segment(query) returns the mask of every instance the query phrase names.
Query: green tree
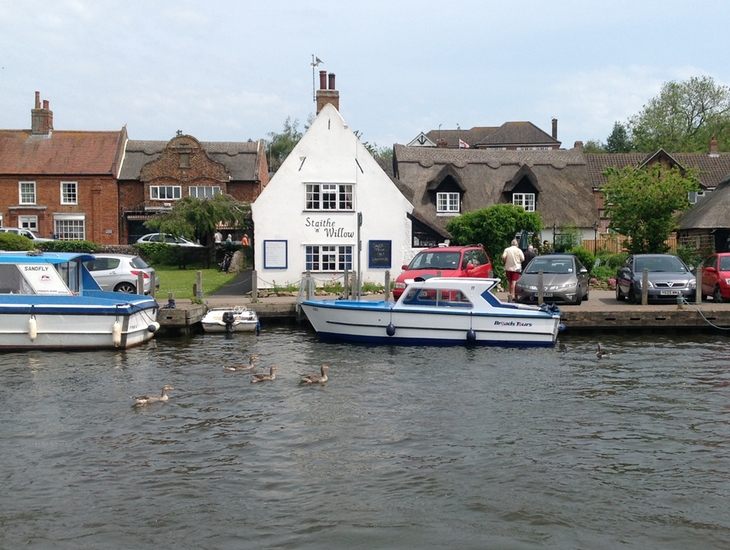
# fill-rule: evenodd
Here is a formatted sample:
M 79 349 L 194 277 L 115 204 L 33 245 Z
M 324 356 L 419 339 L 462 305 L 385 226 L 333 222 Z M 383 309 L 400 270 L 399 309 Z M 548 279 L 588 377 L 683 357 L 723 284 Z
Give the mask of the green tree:
M 228 194 L 219 194 L 210 198 L 200 199 L 188 196 L 181 198 L 175 205 L 169 213 L 155 217 L 144 224 L 148 228 L 177 236 L 183 235 L 197 239 L 212 237 L 216 230 L 217 224 L 221 222 L 228 226 L 251 232 L 252 224 L 250 204 L 238 201 Z
M 515 236 L 524 229 L 530 232 L 536 232 L 542 230 L 542 221 L 538 212 L 527 212 L 520 206 L 509 204 L 498 204 L 490 207 L 463 214 L 451 220 L 446 228 L 452 236 L 454 244 L 482 243 L 493 263 L 498 260 L 501 264 L 501 254 Z
M 658 97 L 653 98 L 645 105 L 640 113 L 629 119 L 628 126 L 637 151 L 648 152 L 663 148 L 669 152 L 698 152 L 707 151 L 710 140 L 713 136 L 717 137 L 720 150 L 730 150 L 730 88 L 716 84 L 711 77 L 703 76 L 679 82 L 671 81 L 664 84 Z
M 604 146 L 600 141 L 591 139 L 587 141 L 584 146 L 583 151 L 586 153 L 606 153 Z
M 627 153 L 634 150 L 634 145 L 629 135 L 629 131 L 625 125 L 617 121 L 614 124 L 612 132 L 606 139 L 605 152 L 610 153 Z
M 698 180 L 691 171 L 683 174 L 677 166 L 669 169 L 657 163 L 650 167 L 637 168 L 630 166 L 620 170 L 611 167 L 603 173 L 609 180 L 601 189 L 605 197 L 607 211 L 610 217 L 609 229 L 629 238 L 623 244 L 630 253 L 662 253 L 667 251 L 666 240 L 677 227 L 677 215 L 689 207 L 688 193 L 699 189 Z
M 272 173 L 277 171 L 281 165 L 302 137 L 303 133 L 299 129 L 299 119 L 292 121 L 290 116 L 285 121 L 282 133 L 271 132 L 267 135 L 271 138 L 267 143 L 267 156 L 269 169 Z

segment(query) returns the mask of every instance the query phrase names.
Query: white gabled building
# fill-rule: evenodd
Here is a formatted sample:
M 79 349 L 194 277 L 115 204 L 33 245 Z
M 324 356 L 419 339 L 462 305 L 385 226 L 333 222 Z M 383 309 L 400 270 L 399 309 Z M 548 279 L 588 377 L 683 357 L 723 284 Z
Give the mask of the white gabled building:
M 338 94 L 334 89 L 334 74 L 329 74 L 330 88 L 324 89 L 325 74 L 323 70 L 320 74 L 321 89 L 317 95 L 318 115 L 308 130 L 252 205 L 254 228 L 254 263 L 260 288 L 298 284 L 306 271 L 311 271 L 319 286 L 330 281 L 341 280 L 345 269 L 358 273 L 358 213 L 362 215 L 360 234 L 362 246 L 359 261 L 363 282 L 383 283 L 386 270 L 391 270 L 393 278 L 400 272 L 401 266 L 411 255 L 411 223 L 408 217 L 413 207 L 345 122 L 338 111 Z

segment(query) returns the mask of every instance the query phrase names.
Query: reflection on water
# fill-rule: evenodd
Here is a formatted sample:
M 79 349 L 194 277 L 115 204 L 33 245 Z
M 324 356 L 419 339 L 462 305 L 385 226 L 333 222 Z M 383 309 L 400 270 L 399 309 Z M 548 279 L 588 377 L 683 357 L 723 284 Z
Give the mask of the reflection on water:
M 0 354 L 0 435 L 3 488 L 0 498 L 0 548 L 130 548 L 149 543 L 182 548 L 722 548 L 730 538 L 726 501 L 730 495 L 730 372 L 726 337 L 603 339 L 611 358 L 597 359 L 595 338 L 564 338 L 554 350 L 371 347 L 319 343 L 309 331 L 274 326 L 257 335 L 203 335 L 181 340 L 160 340 L 126 352 Z M 252 385 L 246 373 L 224 371 L 225 365 L 246 361 L 251 353 L 259 354 L 258 369 L 280 366 L 276 381 Z M 134 408 L 131 395 L 159 392 L 165 383 L 175 387 L 169 402 Z M 316 372 L 322 364 L 330 365 L 330 381 L 324 386 L 299 386 L 298 372 Z

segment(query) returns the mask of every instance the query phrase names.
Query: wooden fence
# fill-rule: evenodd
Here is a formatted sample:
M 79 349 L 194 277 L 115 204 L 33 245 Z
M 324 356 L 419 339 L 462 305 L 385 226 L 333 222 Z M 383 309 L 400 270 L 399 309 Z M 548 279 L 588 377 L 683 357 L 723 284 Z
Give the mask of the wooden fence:
M 598 240 L 590 239 L 583 239 L 582 246 L 589 251 L 594 253 L 597 251 L 604 250 L 614 254 L 626 251 L 622 244 L 625 239 L 625 236 L 615 235 L 599 235 Z M 676 253 L 677 247 L 677 237 L 674 235 L 664 242 L 669 246 L 669 252 Z

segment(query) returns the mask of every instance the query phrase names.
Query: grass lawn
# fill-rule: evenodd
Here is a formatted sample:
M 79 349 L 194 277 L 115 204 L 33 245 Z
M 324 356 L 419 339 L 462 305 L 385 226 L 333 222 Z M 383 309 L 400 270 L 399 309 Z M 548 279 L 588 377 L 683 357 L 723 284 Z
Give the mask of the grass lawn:
M 154 265 L 160 285 L 157 295 L 158 299 L 165 299 L 169 292 L 173 292 L 176 299 L 190 299 L 194 297 L 193 287 L 196 283 L 198 270 L 202 272 L 203 296 L 207 296 L 215 292 L 238 275 L 234 273 L 225 273 L 216 268 L 205 269 L 201 267 L 191 266 L 184 270 L 174 266 Z

